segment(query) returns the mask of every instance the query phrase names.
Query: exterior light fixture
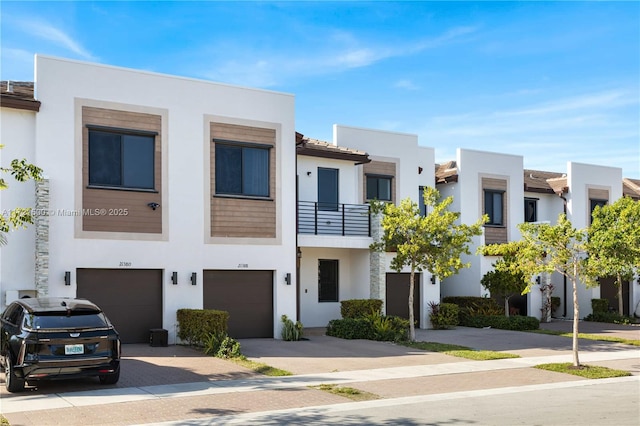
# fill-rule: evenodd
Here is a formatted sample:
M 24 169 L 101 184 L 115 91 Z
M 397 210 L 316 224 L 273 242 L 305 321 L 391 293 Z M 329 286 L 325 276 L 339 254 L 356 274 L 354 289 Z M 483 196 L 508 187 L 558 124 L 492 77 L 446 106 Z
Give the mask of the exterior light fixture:
M 197 283 L 197 273 L 195 272 L 194 271 L 191 275 L 191 284 L 195 286 Z
M 286 273 L 285 277 L 285 281 L 286 285 L 291 285 L 291 273 Z
M 66 286 L 70 286 L 71 284 L 71 272 L 69 271 L 65 271 L 64 276 L 64 282 Z
M 178 274 L 177 272 L 173 272 L 171 278 L 171 282 L 172 280 L 173 285 L 177 285 L 178 283 Z

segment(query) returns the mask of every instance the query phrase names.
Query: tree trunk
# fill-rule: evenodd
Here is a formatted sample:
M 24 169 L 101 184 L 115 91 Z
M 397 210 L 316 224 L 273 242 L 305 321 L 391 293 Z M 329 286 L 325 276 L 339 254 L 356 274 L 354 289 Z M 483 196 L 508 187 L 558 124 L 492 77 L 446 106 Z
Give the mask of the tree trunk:
M 504 297 L 504 302 L 505 316 L 508 317 L 509 317 L 509 299 L 508 297 Z
M 578 334 L 579 314 L 579 310 L 577 288 L 577 265 L 574 265 L 574 271 L 572 279 L 573 295 L 573 305 L 574 309 L 572 347 L 573 351 L 573 367 L 580 367 L 578 352 Z
M 414 283 L 415 271 L 413 265 L 412 266 L 410 275 L 409 292 L 409 298 L 408 302 L 409 312 L 410 334 L 410 341 L 415 341 L 415 337 L 414 314 L 413 310 L 414 292 Z
M 624 315 L 623 306 L 623 297 L 622 278 L 619 272 L 617 275 L 617 282 L 616 280 L 617 287 L 618 309 L 620 316 Z

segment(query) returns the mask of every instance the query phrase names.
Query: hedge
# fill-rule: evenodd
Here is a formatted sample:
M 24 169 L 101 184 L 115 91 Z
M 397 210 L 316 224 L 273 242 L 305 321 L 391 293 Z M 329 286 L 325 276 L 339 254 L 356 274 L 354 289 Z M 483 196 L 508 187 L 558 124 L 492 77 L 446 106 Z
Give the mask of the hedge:
M 446 329 L 454 327 L 459 324 L 459 309 L 458 305 L 451 303 L 440 303 L 442 304 L 430 303 L 431 311 L 429 318 L 434 329 Z
M 345 318 L 332 320 L 328 324 L 326 332 L 326 335 L 346 339 L 363 339 L 374 340 L 374 333 L 370 321 L 365 318 Z
M 189 345 L 203 346 L 210 334 L 227 334 L 229 313 L 225 311 L 215 310 L 189 309 L 180 309 L 177 311 L 178 331 L 178 336 L 182 341 L 187 341 Z
M 490 327 L 500 329 L 521 331 L 528 330 L 535 330 L 539 328 L 539 321 L 536 317 L 520 316 L 513 316 L 507 317 L 503 315 L 492 315 L 488 316 L 478 316 L 466 317 L 459 325 L 479 328 Z
M 371 314 L 372 312 L 381 313 L 382 307 L 382 300 L 378 299 L 352 299 L 341 301 L 341 314 L 342 318 L 358 318 L 365 317 Z
M 591 299 L 591 301 L 592 309 L 593 313 L 606 313 L 608 312 L 609 302 L 607 299 Z

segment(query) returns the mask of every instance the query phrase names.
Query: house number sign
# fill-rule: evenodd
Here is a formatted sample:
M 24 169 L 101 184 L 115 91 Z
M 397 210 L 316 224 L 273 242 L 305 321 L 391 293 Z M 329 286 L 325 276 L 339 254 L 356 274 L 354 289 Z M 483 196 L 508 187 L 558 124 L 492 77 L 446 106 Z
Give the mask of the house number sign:
M 249 267 L 249 265 L 245 263 L 240 263 L 239 265 L 238 263 L 238 268 L 240 268 L 245 269 Z
M 130 267 L 132 266 L 132 262 L 128 261 L 120 261 L 119 263 L 119 267 Z

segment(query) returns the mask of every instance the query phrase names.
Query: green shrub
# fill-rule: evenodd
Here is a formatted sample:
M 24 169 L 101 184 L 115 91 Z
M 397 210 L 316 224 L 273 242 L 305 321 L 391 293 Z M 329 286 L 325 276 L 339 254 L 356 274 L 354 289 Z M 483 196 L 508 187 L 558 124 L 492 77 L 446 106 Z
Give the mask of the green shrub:
M 370 314 L 371 311 L 375 311 L 381 313 L 382 307 L 382 300 L 378 299 L 353 299 L 341 301 L 341 314 L 342 318 L 358 318 L 365 317 Z
M 615 312 L 595 312 L 588 315 L 584 318 L 585 321 L 600 322 L 620 324 L 630 324 L 635 323 L 631 317 L 623 316 Z M 595 300 L 603 300 L 601 299 L 592 299 Z
M 536 317 L 520 316 L 513 316 L 507 317 L 503 315 L 493 315 L 489 316 L 472 316 L 465 319 L 466 320 L 459 325 L 479 328 L 490 327 L 500 329 L 521 331 L 528 330 L 537 330 L 539 327 L 539 321 Z
M 383 341 L 405 341 L 408 337 L 409 321 L 396 316 L 383 316 L 377 311 L 371 311 L 371 313 L 365 317 L 369 322 L 373 335 L 372 340 Z
M 593 313 L 599 313 L 597 312 L 606 313 L 608 312 L 609 303 L 607 299 L 591 299 L 591 304 Z
M 191 309 L 180 309 L 177 311 L 178 331 L 178 336 L 181 340 L 186 341 L 189 345 L 203 347 L 210 334 L 218 334 L 222 333 L 226 335 L 228 328 L 227 328 L 229 313 L 225 311 L 213 310 Z
M 225 359 L 232 358 L 242 357 L 239 342 L 230 337 L 225 333 L 219 332 L 214 333 L 210 333 L 205 337 L 203 350 L 205 354 Z
M 454 327 L 459 324 L 459 309 L 458 305 L 451 303 L 443 303 L 439 304 L 434 302 L 430 302 L 429 305 L 431 311 L 429 315 L 430 320 L 434 329 L 446 329 Z
M 326 334 L 329 336 L 337 337 L 345 339 L 366 339 L 373 340 L 373 330 L 369 321 L 365 318 L 345 318 L 332 320 L 328 324 Z
M 282 339 L 286 341 L 298 341 L 302 338 L 303 330 L 303 325 L 298 321 L 294 322 L 287 317 L 287 315 L 282 315 L 281 320 L 283 324 L 281 335 Z
M 451 303 L 457 305 L 459 308 L 459 312 L 458 317 L 460 326 L 468 321 L 470 317 L 479 316 L 491 316 L 504 315 L 504 307 L 497 303 L 494 299 L 482 297 L 466 296 L 452 296 L 443 298 L 443 303 Z

